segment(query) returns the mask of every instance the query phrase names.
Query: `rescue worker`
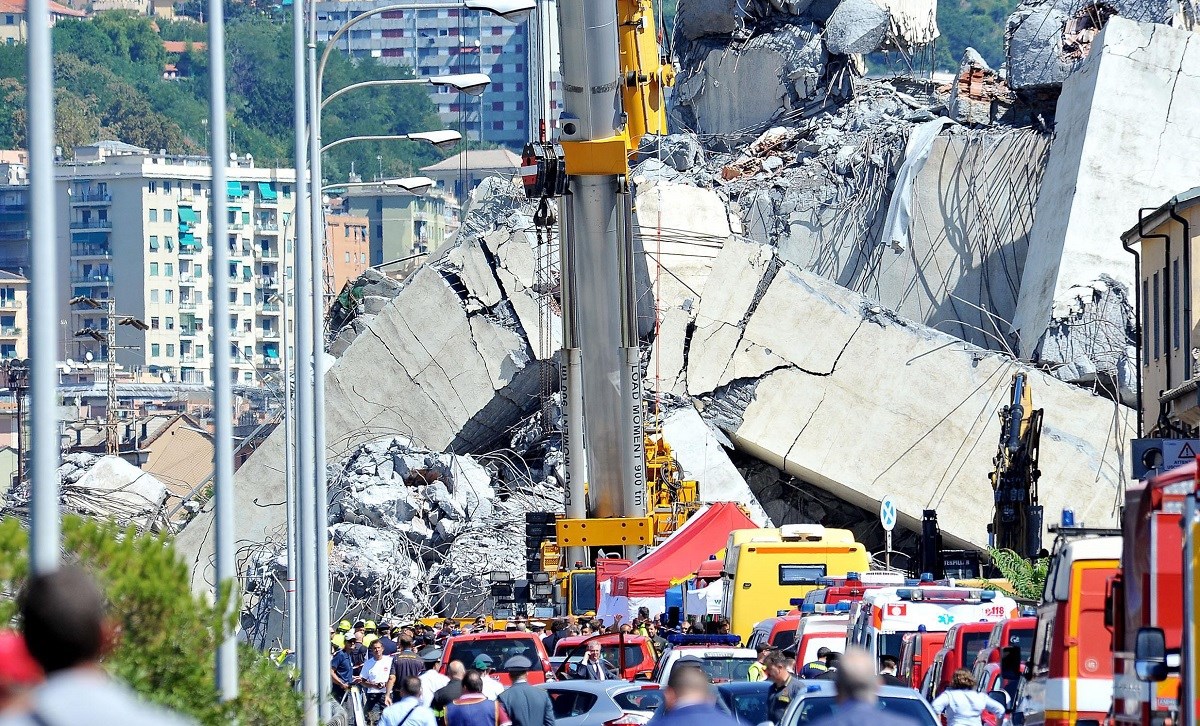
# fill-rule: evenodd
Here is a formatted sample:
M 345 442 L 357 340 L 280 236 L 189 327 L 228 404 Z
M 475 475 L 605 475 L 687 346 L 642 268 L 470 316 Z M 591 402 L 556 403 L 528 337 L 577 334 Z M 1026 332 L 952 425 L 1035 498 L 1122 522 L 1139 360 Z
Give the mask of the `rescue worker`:
M 398 644 L 400 649 L 391 661 L 391 668 L 387 680 L 387 687 L 388 695 L 386 701 L 387 705 L 402 698 L 401 687 L 405 678 L 410 677 L 420 677 L 426 670 L 423 660 L 416 653 L 413 648 L 413 642 L 407 632 L 402 631 Z
M 832 651 L 827 647 L 822 646 L 818 649 L 816 660 L 806 664 L 801 668 L 800 677 L 806 679 L 814 679 L 825 673 L 828 669 L 825 661 Z
M 355 641 L 343 638 L 343 647 L 337 650 L 331 658 L 331 669 L 332 691 L 334 697 L 338 702 L 342 701 L 354 680 L 354 664 L 350 653 Z
M 501 703 L 488 699 L 483 693 L 483 677 L 478 671 L 468 671 L 463 678 L 461 696 L 446 707 L 445 716 L 446 726 L 511 726 L 512 722 Z
M 947 726 L 979 726 L 982 722 L 981 716 L 984 711 L 993 714 L 998 722 L 1002 722 L 1005 714 L 1004 706 L 991 698 L 986 694 L 975 691 L 976 683 L 970 671 L 958 668 L 954 673 L 946 690 L 932 702 L 931 707 L 938 716 L 945 716 Z
M 456 660 L 449 663 L 446 674 L 449 679 L 448 684 L 435 692 L 433 700 L 430 705 L 440 724 L 445 724 L 445 710 L 448 705 L 461 696 L 462 692 L 462 683 L 466 670 L 462 662 Z
M 763 642 L 756 647 L 757 656 L 757 660 L 749 666 L 747 680 L 751 682 L 755 682 L 767 680 L 764 662 L 767 656 L 774 650 L 770 644 Z
M 389 636 L 390 632 L 387 622 L 379 623 L 378 632 L 380 641 L 383 645 L 385 655 L 395 655 L 399 649 L 396 640 Z
M 767 697 L 767 720 L 778 724 L 782 722 L 782 717 L 793 699 L 804 692 L 805 685 L 788 670 L 786 657 L 777 652 L 771 652 L 764 660 L 764 665 L 767 678 L 772 684 L 768 690 Z
M 421 703 L 426 706 L 431 706 L 435 693 L 450 682 L 449 677 L 439 672 L 439 667 L 443 652 L 440 648 L 429 648 L 422 652 L 421 657 L 427 669 L 418 677 L 422 684 Z
M 383 655 L 382 646 L 378 641 L 372 643 L 370 650 L 370 656 L 363 665 L 360 676 L 356 679 L 356 683 L 364 688 L 365 694 L 365 711 L 369 721 L 373 723 L 378 720 L 378 714 L 389 704 L 389 675 L 392 671 L 392 657 Z
M 374 642 L 374 641 L 378 639 L 377 628 L 375 621 L 369 620 L 364 623 L 364 634 L 362 639 L 363 645 L 369 649 Z
M 555 720 L 551 701 L 547 691 L 532 687 L 526 680 L 527 672 L 533 668 L 533 663 L 528 657 L 518 655 L 510 658 L 502 665 L 509 675 L 513 684 L 496 698 L 512 719 L 513 726 L 554 726 Z
M 473 664 L 476 671 L 480 673 L 482 684 L 482 692 L 485 697 L 495 700 L 504 690 L 504 685 L 490 674 L 494 669 L 494 660 L 486 654 L 480 654 L 475 660 Z

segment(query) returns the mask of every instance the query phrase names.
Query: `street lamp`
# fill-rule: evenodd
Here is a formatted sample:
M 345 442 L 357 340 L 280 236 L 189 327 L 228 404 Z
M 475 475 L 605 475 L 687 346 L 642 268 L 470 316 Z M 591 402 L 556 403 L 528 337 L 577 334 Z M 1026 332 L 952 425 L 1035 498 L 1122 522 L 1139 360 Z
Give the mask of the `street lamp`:
M 388 79 L 370 80 L 352 84 L 336 91 L 323 99 L 321 103 L 321 110 L 331 101 L 347 92 L 361 88 L 370 87 L 414 85 L 421 85 L 425 84 L 444 87 L 473 96 L 480 96 L 491 82 L 490 75 L 483 73 L 468 73 L 422 78 Z
M 409 134 L 387 135 L 369 135 L 348 137 L 336 140 L 322 147 L 319 152 L 323 154 L 330 149 L 343 144 L 358 141 L 425 141 L 439 148 L 443 148 L 454 144 L 461 140 L 462 136 L 458 131 L 450 130 L 440 130 L 428 132 L 417 132 Z

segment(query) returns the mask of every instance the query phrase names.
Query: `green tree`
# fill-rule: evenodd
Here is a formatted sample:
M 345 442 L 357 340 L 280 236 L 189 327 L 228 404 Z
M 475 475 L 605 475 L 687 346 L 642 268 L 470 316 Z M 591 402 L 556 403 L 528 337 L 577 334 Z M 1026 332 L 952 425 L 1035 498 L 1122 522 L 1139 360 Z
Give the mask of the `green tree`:
M 1012 550 L 1006 549 L 990 549 L 989 553 L 995 565 L 1009 582 L 1014 593 L 1020 597 L 1029 600 L 1040 601 L 1043 594 L 1049 563 L 1049 559 L 1043 559 L 1033 562 L 1022 557 Z
M 107 669 L 148 699 L 213 725 L 235 723 L 289 726 L 302 721 L 301 702 L 284 673 L 275 667 L 266 655 L 244 646 L 240 652 L 240 696 L 231 703 L 219 704 L 214 682 L 214 652 L 221 626 L 220 609 L 190 591 L 187 566 L 177 557 L 169 536 L 137 534 L 133 529 L 122 530 L 114 524 L 71 517 L 62 522 L 65 555 L 92 571 L 103 585 L 113 615 L 121 626 L 121 642 L 105 662 Z M 0 521 L 0 620 L 10 622 L 16 612 L 12 597 L 28 573 L 26 533 L 15 519 Z

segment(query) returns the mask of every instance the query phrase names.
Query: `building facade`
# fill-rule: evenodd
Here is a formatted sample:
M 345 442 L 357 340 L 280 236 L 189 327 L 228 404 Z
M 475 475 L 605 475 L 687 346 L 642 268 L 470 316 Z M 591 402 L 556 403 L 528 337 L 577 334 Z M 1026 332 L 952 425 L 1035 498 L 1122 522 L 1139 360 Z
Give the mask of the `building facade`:
M 347 213 L 352 216 L 367 219 L 368 255 L 369 266 L 389 267 L 400 260 L 435 250 L 443 244 L 446 236 L 445 199 L 438 194 L 416 195 L 394 186 L 369 184 L 347 188 L 345 198 Z
M 7 45 L 13 45 L 26 42 L 28 35 L 28 27 L 26 17 L 26 0 L 0 0 L 0 43 Z M 76 10 L 51 0 L 49 6 L 51 17 L 51 27 L 60 20 L 66 18 L 82 18 L 88 16 L 84 12 Z
M 458 205 L 465 206 L 471 191 L 475 189 L 486 177 L 499 176 L 509 179 L 516 179 L 520 174 L 521 159 L 518 155 L 506 149 L 490 149 L 488 150 L 468 150 L 447 158 L 435 164 L 421 168 L 420 173 L 433 179 L 446 194 L 454 198 Z
M 370 221 L 367 217 L 338 214 L 326 214 L 324 219 L 326 234 L 325 238 L 326 250 L 326 291 L 336 295 L 346 283 L 359 277 L 369 265 L 370 247 L 368 237 L 368 228 Z
M 256 385 L 281 368 L 281 306 L 285 276 L 289 278 L 292 237 L 288 227 L 294 207 L 294 170 L 255 167 L 251 158 L 239 157 L 228 166 L 228 238 L 211 240 L 209 182 L 211 174 L 208 158 L 161 155 L 110 141 L 77 149 L 76 160 L 58 164 L 57 186 L 69 209 L 69 225 L 60 225 L 60 239 L 69 296 L 86 296 L 102 302 L 113 296 L 119 316 L 137 317 L 149 327 L 144 331 L 126 325 L 118 326 L 116 360 L 126 369 L 161 377 L 163 381 L 208 384 L 213 380 L 210 353 L 214 344 L 230 344 L 233 354 L 233 378 L 242 385 Z M 105 330 L 109 322 L 104 309 L 72 308 L 64 301 L 62 319 L 68 320 L 65 348 L 75 360 L 107 360 L 105 343 L 72 334 L 83 329 Z M 213 274 L 227 274 L 231 284 L 229 320 L 213 321 L 210 294 Z M 227 271 L 212 268 L 212 244 L 227 244 L 231 256 Z
M 531 73 L 531 63 L 537 55 L 530 47 L 530 22 L 513 23 L 486 12 L 459 9 L 417 9 L 385 11 L 354 26 L 338 42 L 338 48 L 352 58 L 373 57 L 384 63 L 408 66 L 417 78 L 466 73 L 487 73 L 493 82 L 479 98 L 436 87 L 430 95 L 444 124 L 461 131 L 466 138 L 491 142 L 519 150 L 532 138 L 530 84 L 536 82 L 537 72 Z M 379 6 L 367 0 L 324 0 L 317 3 L 317 26 L 319 38 L 327 40 L 352 17 Z
M 0 270 L 0 360 L 23 359 L 28 357 L 28 302 L 29 280 L 22 275 Z
M 1200 260 L 1197 255 L 1200 238 L 1200 191 L 1199 187 L 1174 197 L 1160 208 L 1143 215 L 1142 222 L 1121 236 L 1126 249 L 1136 254 L 1138 263 L 1137 308 L 1141 331 L 1139 357 L 1141 384 L 1142 435 L 1170 438 L 1193 437 L 1200 426 L 1200 290 L 1195 282 L 1200 276 Z

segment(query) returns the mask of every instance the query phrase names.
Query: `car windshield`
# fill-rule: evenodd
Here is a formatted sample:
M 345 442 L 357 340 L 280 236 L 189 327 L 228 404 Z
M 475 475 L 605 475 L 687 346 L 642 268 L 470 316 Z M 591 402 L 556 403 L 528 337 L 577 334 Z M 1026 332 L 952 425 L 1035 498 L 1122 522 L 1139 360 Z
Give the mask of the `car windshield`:
M 657 689 L 637 689 L 620 693 L 613 696 L 613 701 L 624 711 L 637 711 L 654 712 L 664 703 L 664 692 Z
M 936 726 L 933 717 L 922 701 L 916 698 L 901 698 L 880 696 L 877 706 L 880 710 L 905 718 L 916 726 Z M 838 706 L 835 697 L 814 697 L 802 699 L 796 719 L 790 722 L 788 726 L 800 726 L 831 715 Z
M 628 644 L 624 645 L 625 660 L 624 667 L 629 668 L 641 665 L 645 659 L 642 646 L 634 644 Z M 621 666 L 620 659 L 620 646 L 616 643 L 601 645 L 602 658 L 610 665 L 615 668 Z M 570 658 L 571 663 L 581 662 L 586 654 L 586 646 L 560 646 L 556 650 L 556 656 L 566 656 L 571 653 Z
M 1023 662 L 1028 660 L 1031 654 L 1035 631 L 1034 629 L 1020 629 L 1009 632 L 1009 639 L 1008 646 L 1016 646 L 1020 648 Z
M 962 648 L 962 663 L 968 667 L 973 664 L 979 651 L 985 646 L 990 638 L 990 633 L 985 632 L 983 633 L 967 633 L 962 636 L 963 645 Z
M 734 657 L 707 657 L 701 658 L 703 668 L 713 683 L 734 682 L 740 682 L 749 680 L 748 672 L 749 666 L 757 659 L 749 657 Z
M 776 633 L 771 645 L 780 650 L 786 649 L 794 644 L 796 635 L 795 629 L 785 629 Z
M 899 656 L 902 646 L 905 633 L 900 632 L 896 633 L 890 633 L 880 634 L 878 641 L 878 653 L 880 656 L 885 655 Z M 837 650 L 844 650 L 843 648 Z
M 490 656 L 492 669 L 500 669 L 508 658 L 518 655 L 528 658 L 536 667 L 541 660 L 536 648 L 533 636 L 525 637 L 482 639 L 473 639 L 450 643 L 446 662 L 460 661 L 469 669 L 475 667 L 475 660 L 482 655 Z

